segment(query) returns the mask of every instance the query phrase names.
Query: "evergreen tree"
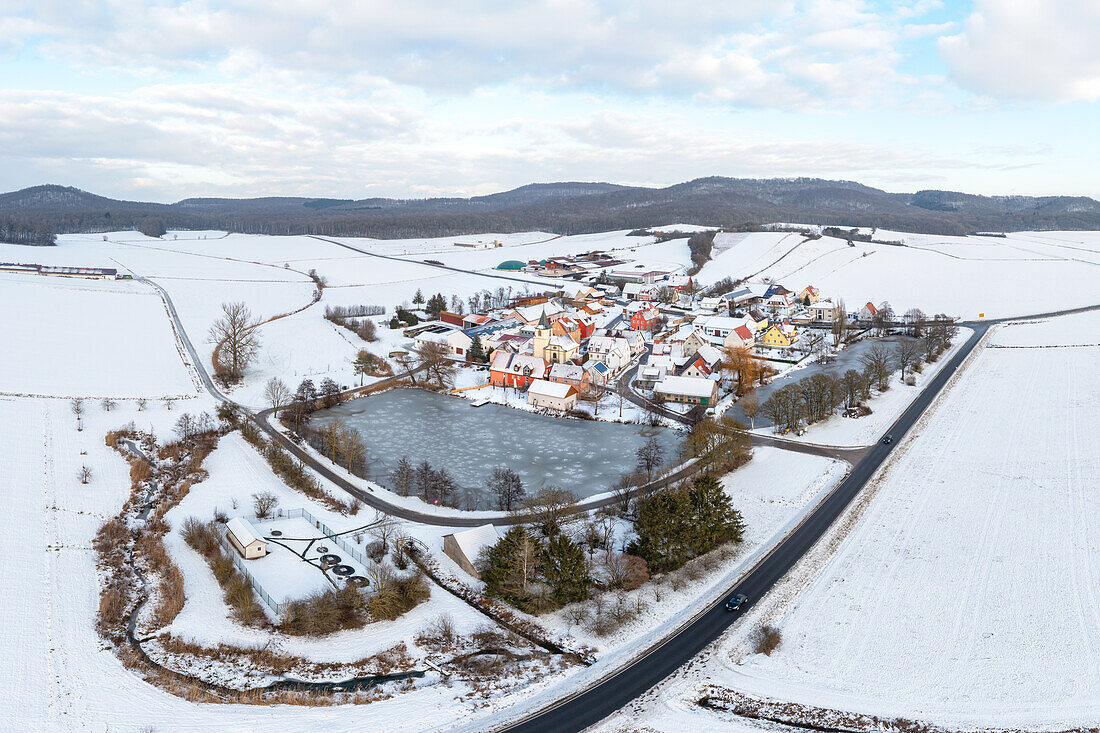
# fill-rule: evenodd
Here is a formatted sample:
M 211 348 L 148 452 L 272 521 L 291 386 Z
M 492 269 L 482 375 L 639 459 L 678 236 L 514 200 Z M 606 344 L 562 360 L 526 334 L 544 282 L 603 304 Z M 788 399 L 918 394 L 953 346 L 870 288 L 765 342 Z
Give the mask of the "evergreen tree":
M 487 361 L 487 356 L 484 350 L 484 347 L 480 339 L 480 336 L 475 334 L 468 352 L 469 360 L 473 362 L 484 363 Z
M 424 304 L 425 300 L 421 290 L 418 288 L 412 299 L 412 303 L 417 306 Z
M 744 525 L 740 512 L 733 508 L 729 497 L 724 491 L 720 482 L 709 474 L 704 474 L 697 477 L 688 493 L 693 517 L 691 543 L 691 549 L 694 555 L 703 554 L 726 542 L 740 543 L 743 539 Z
M 561 605 L 588 599 L 589 590 L 593 583 L 588 562 L 583 550 L 565 534 L 558 534 L 548 542 L 545 548 L 540 554 L 542 575 L 551 589 L 553 599 Z
M 416 480 L 416 471 L 409 460 L 407 456 L 402 456 L 395 465 L 391 475 L 391 481 L 393 485 L 393 490 L 401 496 L 409 496 L 414 489 Z
M 501 598 L 522 609 L 529 607 L 531 600 L 530 585 L 537 579 L 539 554 L 536 540 L 522 524 L 512 528 L 494 545 L 486 551 L 480 563 L 480 573 L 487 595 Z
M 638 537 L 629 552 L 642 557 L 650 567 L 656 570 L 666 570 L 678 567 L 691 558 L 690 542 L 692 530 L 691 506 L 685 491 L 681 489 L 671 489 L 658 492 L 638 499 L 636 508 L 637 518 L 633 526 Z
M 437 293 L 428 299 L 425 311 L 429 319 L 438 319 L 441 312 L 447 309 L 447 300 L 445 296 Z
M 325 408 L 334 406 L 340 402 L 340 389 L 336 382 L 330 378 L 326 377 L 321 383 L 319 392 L 319 396 Z

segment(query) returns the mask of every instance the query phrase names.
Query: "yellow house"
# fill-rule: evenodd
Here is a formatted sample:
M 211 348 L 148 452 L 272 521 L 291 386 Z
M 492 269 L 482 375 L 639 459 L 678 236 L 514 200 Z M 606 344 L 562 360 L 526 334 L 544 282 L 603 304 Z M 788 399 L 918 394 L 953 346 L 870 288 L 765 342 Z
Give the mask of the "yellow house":
M 791 324 L 785 322 L 780 324 L 774 325 L 767 331 L 762 340 L 762 345 L 773 347 L 790 347 L 797 343 L 798 339 L 797 329 Z
M 807 303 L 807 297 L 810 304 L 816 303 L 819 299 L 819 291 L 811 285 L 808 285 L 799 293 L 798 298 L 800 302 Z

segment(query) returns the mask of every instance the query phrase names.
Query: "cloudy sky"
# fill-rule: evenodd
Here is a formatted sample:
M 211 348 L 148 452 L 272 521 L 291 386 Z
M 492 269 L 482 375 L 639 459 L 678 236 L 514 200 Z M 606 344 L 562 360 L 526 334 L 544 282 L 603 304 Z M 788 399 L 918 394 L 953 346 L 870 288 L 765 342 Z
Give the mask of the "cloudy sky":
M 110 196 L 166 201 L 197 195 L 417 196 L 481 194 L 534 182 L 579 180 L 662 186 L 710 174 L 743 177 L 808 176 L 853 179 L 898 192 L 937 187 L 983 193 L 1100 195 L 1100 3 L 1095 0 L 698 0 L 693 3 L 652 0 L 189 0 L 0 0 L 0 191 L 44 183 L 72 185 Z

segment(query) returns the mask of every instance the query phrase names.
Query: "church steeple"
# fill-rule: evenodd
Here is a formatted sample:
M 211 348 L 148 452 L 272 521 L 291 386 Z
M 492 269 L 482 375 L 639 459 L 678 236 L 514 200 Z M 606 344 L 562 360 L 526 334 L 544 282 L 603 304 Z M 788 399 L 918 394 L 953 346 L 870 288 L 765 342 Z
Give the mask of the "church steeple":
M 550 324 L 547 317 L 545 308 L 544 307 L 541 317 L 537 326 L 539 330 L 547 329 L 547 330 L 551 328 Z

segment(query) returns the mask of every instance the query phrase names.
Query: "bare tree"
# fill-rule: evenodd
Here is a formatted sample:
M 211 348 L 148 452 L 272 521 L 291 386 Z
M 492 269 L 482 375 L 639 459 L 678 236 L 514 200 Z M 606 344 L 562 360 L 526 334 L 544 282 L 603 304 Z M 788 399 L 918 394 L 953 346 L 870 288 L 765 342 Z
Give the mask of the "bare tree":
M 424 341 L 416 349 L 418 361 L 424 367 L 429 379 L 434 379 L 440 389 L 453 386 L 457 368 L 451 357 L 450 347 L 445 344 L 431 341 Z
M 885 391 L 889 385 L 889 377 L 892 371 L 893 355 L 884 345 L 877 343 L 860 356 L 860 361 L 867 373 L 880 391 Z
M 846 337 L 848 329 L 846 306 L 843 299 L 836 300 L 836 315 L 832 325 L 832 331 L 834 343 L 834 347 L 839 347 Z
M 395 362 L 403 369 L 404 369 L 415 387 L 417 383 L 416 379 L 417 357 L 405 351 L 400 351 L 393 357 Z
M 76 398 L 71 401 L 70 406 L 72 412 L 76 418 L 78 431 L 82 431 L 82 419 L 85 412 L 85 406 L 83 398 Z
M 78 478 L 82 484 L 87 484 L 91 481 L 92 477 L 92 473 L 91 469 L 87 466 L 82 466 L 78 473 Z
M 749 419 L 750 423 L 750 429 L 754 429 L 755 425 L 755 417 L 759 415 L 761 410 L 761 404 L 759 400 L 754 394 L 750 393 L 742 397 L 737 403 L 745 417 Z
M 922 335 L 926 316 L 919 308 L 911 308 L 904 313 L 903 320 L 908 330 L 909 335 L 918 338 Z
M 499 510 L 512 511 L 525 494 L 520 476 L 514 470 L 501 466 L 495 466 L 486 484 L 489 491 L 497 497 Z
M 651 436 L 646 443 L 639 447 L 636 453 L 638 461 L 639 467 L 646 472 L 647 482 L 652 481 L 652 473 L 664 463 L 663 448 L 655 436 Z
M 256 330 L 259 324 L 258 319 L 254 319 L 248 307 L 242 302 L 222 303 L 223 316 L 214 322 L 209 332 L 209 341 L 214 344 L 214 366 L 217 373 L 226 380 L 236 381 L 242 378 L 245 371 L 258 354 L 260 346 L 260 341 Z
M 175 398 L 169 397 L 163 397 L 163 401 L 168 411 L 171 411 Z
M 138 411 L 144 411 L 147 406 L 147 398 L 138 398 L 136 401 Z
M 899 342 L 896 347 L 895 354 L 896 363 L 900 371 L 901 378 L 904 379 L 908 370 L 919 362 L 921 349 L 921 342 L 915 339 L 910 339 L 906 338 Z
M 384 554 L 389 553 L 389 544 L 398 532 L 400 527 L 397 521 L 394 517 L 379 512 L 375 515 L 379 517 L 370 529 L 371 534 L 379 540 L 382 544 Z
M 104 397 L 101 401 L 101 405 L 104 411 L 109 412 L 117 406 L 117 402 L 113 399 L 109 397 Z
M 270 491 L 264 491 L 252 495 L 255 516 L 259 519 L 264 519 L 269 518 L 278 505 L 278 497 Z
M 292 396 L 289 387 L 278 377 L 272 377 L 265 385 L 264 397 L 271 406 L 274 412 L 278 413 L 279 409 L 287 404 Z
M 530 496 L 523 501 L 522 506 L 530 515 L 532 520 L 547 537 L 552 537 L 560 532 L 565 523 L 575 518 L 578 510 L 576 504 L 577 498 L 572 492 L 556 487 L 550 486 Z

